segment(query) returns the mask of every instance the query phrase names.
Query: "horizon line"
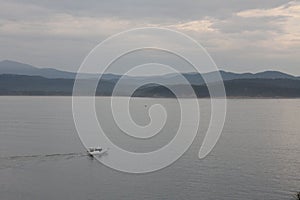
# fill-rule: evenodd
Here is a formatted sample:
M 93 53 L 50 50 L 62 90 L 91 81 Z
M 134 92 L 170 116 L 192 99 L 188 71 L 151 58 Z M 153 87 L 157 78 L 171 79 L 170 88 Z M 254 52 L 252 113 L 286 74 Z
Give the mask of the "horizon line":
M 266 72 L 277 72 L 292 76 L 297 77 L 295 78 L 300 78 L 300 75 L 293 74 L 279 70 L 268 69 L 260 71 L 252 72 L 248 71 L 242 72 L 230 71 L 221 69 L 217 70 L 220 72 L 232 73 L 237 74 L 253 74 L 253 75 Z M 58 68 L 52 67 L 45 67 L 37 66 L 19 61 L 7 59 L 4 59 L 0 61 L 0 63 L 3 62 L 10 62 L 22 64 L 31 66 L 32 67 L 39 69 L 51 69 L 63 72 L 73 73 L 77 74 L 77 72 L 75 71 L 63 70 Z M 138 76 L 140 75 L 134 76 L 128 76 L 131 77 L 146 77 L 157 76 L 170 75 L 174 73 L 164 73 L 166 74 L 161 74 L 146 76 Z M 115 73 L 111 73 L 105 73 L 101 75 L 109 74 L 113 75 L 122 76 L 122 74 Z M 198 72 L 183 72 L 180 74 L 191 74 L 196 73 L 194 74 L 199 74 Z M 204 72 L 200 74 L 204 74 L 215 72 L 217 71 L 209 71 L 208 72 Z M 98 73 L 94 73 L 95 76 Z M 93 75 L 93 73 L 89 73 L 92 75 Z M 219 67 L 218 65 L 217 67 Z M 87 74 L 89 74 L 88 72 Z M 18 75 L 17 73 L 16 75 Z

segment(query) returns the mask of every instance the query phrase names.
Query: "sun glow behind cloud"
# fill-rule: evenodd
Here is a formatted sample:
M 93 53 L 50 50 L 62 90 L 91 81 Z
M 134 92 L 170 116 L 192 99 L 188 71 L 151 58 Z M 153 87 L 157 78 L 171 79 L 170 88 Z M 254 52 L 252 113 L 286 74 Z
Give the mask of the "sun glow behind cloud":
M 212 29 L 213 21 L 209 19 L 204 19 L 202 20 L 197 20 L 186 22 L 175 24 L 168 26 L 171 28 L 175 28 L 179 30 L 192 31 L 200 33 L 207 32 L 214 32 L 215 30 L 213 27 Z
M 299 47 L 300 43 L 300 2 L 298 1 L 293 1 L 278 7 L 270 9 L 256 9 L 244 11 L 237 13 L 238 16 L 246 18 L 255 18 L 274 17 L 275 23 L 281 26 L 282 32 L 277 34 L 273 39 L 275 43 L 277 43 L 280 48 L 284 47 L 287 48 Z M 277 46 L 272 46 L 275 48 Z

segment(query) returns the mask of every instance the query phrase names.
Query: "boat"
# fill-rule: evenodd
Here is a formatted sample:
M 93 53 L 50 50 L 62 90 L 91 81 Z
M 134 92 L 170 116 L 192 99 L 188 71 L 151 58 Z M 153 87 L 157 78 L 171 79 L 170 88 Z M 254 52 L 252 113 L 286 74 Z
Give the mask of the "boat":
M 100 156 L 104 154 L 108 151 L 108 147 L 107 149 L 103 149 L 103 148 L 98 147 L 96 148 L 88 148 L 87 153 L 90 157 L 93 157 L 97 155 L 98 156 Z

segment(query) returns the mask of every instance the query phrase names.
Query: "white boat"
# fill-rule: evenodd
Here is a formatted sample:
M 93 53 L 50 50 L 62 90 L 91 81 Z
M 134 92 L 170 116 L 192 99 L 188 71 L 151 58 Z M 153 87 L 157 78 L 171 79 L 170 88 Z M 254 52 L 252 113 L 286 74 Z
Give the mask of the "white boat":
M 89 156 L 93 157 L 97 155 L 100 156 L 104 154 L 108 151 L 108 147 L 107 149 L 100 148 L 99 147 L 95 148 L 88 148 L 87 152 Z

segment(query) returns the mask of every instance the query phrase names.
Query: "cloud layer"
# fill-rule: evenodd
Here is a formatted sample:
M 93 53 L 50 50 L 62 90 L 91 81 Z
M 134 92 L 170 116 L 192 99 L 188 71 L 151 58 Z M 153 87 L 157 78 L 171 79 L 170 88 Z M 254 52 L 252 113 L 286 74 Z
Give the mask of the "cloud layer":
M 235 0 L 223 1 L 219 0 L 201 1 L 181 1 L 177 0 L 155 1 L 140 1 L 136 0 L 124 1 L 91 1 L 87 3 L 83 1 L 37 1 L 33 0 L 24 2 L 20 0 L 5 1 L 0 0 L 0 37 L 1 45 L 0 49 L 1 55 L 0 59 L 11 59 L 25 62 L 40 66 L 54 66 L 69 70 L 76 70 L 87 53 L 96 45 L 110 35 L 132 28 L 147 26 L 154 26 L 165 27 L 181 31 L 193 37 L 207 48 L 219 66 L 226 70 L 243 72 L 248 71 L 260 71 L 268 69 L 279 70 L 300 75 L 300 62 L 299 58 L 300 48 L 300 1 L 266 0 L 251 0 L 239 1 Z

